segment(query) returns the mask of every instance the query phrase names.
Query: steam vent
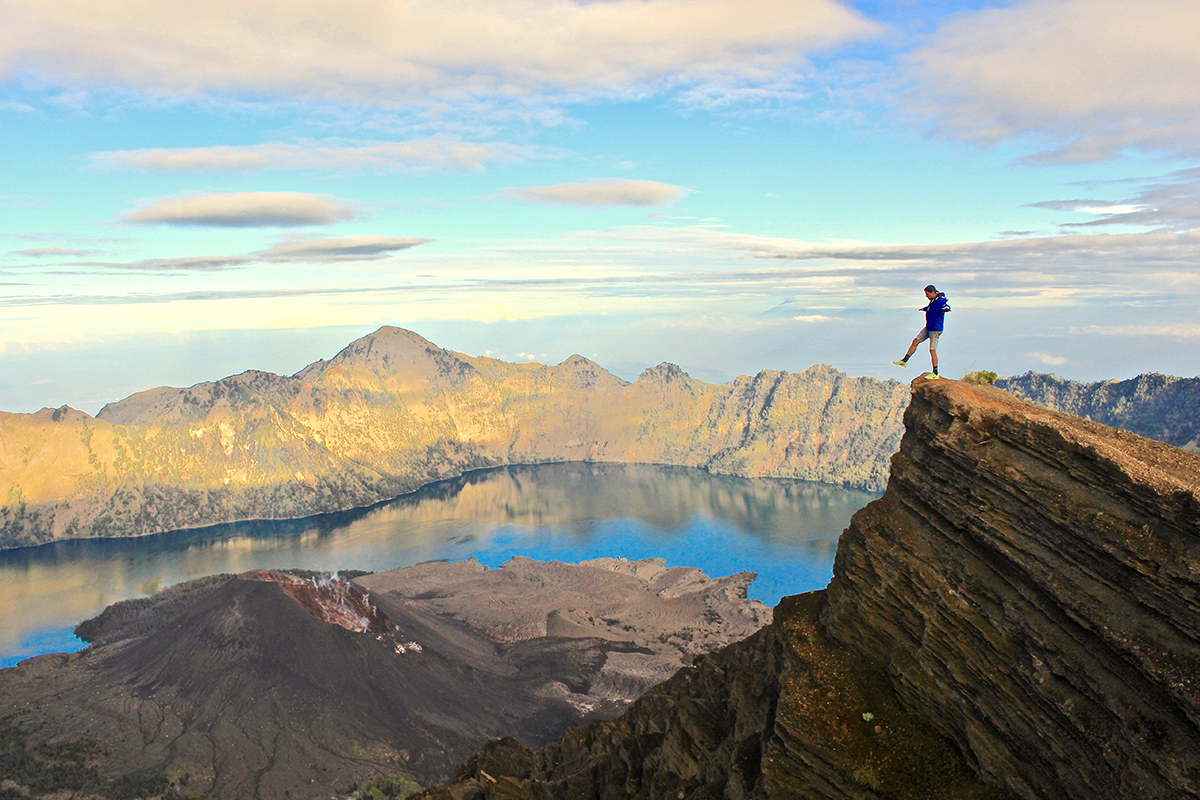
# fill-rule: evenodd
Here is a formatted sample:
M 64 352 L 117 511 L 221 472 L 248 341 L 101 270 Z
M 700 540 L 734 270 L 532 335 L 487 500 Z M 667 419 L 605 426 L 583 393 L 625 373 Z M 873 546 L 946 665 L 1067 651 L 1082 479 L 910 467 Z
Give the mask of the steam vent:
M 856 514 L 840 542 L 829 589 L 781 601 L 771 625 L 652 689 L 617 720 L 579 725 L 540 750 L 531 751 L 512 739 L 494 741 L 458 768 L 454 783 L 426 791 L 430 798 L 1029 798 L 1183 798 L 1200 796 L 1200 455 L 1032 405 L 994 387 L 918 378 L 904 419 L 906 430 L 884 496 Z

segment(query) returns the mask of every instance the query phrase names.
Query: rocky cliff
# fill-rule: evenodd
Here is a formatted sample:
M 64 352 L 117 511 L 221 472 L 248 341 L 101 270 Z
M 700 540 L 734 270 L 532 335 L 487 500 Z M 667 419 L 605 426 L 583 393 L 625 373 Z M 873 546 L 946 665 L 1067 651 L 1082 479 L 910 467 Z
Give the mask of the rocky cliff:
M 556 365 L 516 364 L 444 350 L 408 330 L 385 327 L 290 377 L 253 371 L 184 389 L 158 388 L 106 406 L 95 418 L 67 407 L 30 414 L 0 414 L 0 547 L 26 546 L 61 538 L 137 535 L 244 519 L 297 517 L 369 505 L 470 469 L 507 464 L 573 460 L 664 463 L 748 476 L 781 476 L 881 490 L 887 477 L 887 459 L 898 445 L 905 388 L 899 383 L 849 377 L 822 365 L 797 374 L 768 371 L 720 385 L 694 380 L 673 365 L 662 364 L 628 384 L 580 355 Z
M 1122 381 L 1114 380 L 1086 383 L 1063 379 L 1053 375 L 1030 372 L 1020 376 L 996 380 L 997 386 L 1016 393 L 1033 403 L 1115 427 L 1200 453 L 1200 378 L 1183 378 L 1153 373 Z
M 884 661 L 902 699 L 960 745 L 989 782 L 1008 786 L 1021 797 L 1114 798 L 1170 798 L 1200 796 L 1200 456 L 1101 425 L 1023 403 L 997 388 L 918 384 L 906 416 L 906 432 L 884 497 L 858 513 L 839 545 L 825 620 L 832 635 L 849 648 Z
M 460 767 L 452 784 L 426 792 L 436 800 L 491 800 L 495 798 L 1113 798 L 1200 797 L 1200 456 L 1141 437 L 1032 405 L 996 388 L 917 378 L 905 417 L 906 431 L 884 496 L 857 513 L 839 543 L 834 578 L 828 590 L 782 601 L 770 626 L 655 688 L 616 720 L 575 727 L 542 750 L 532 751 L 511 740 L 494 741 Z

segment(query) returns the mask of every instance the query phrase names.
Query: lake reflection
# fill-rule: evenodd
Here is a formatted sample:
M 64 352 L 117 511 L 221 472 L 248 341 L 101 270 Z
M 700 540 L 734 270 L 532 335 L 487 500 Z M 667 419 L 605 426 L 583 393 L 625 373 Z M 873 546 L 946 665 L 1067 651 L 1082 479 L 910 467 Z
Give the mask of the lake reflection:
M 131 539 L 73 541 L 0 553 L 0 667 L 31 655 L 73 649 L 82 645 L 69 634 L 74 625 L 119 600 L 148 595 L 172 583 L 215 573 L 277 568 L 384 570 L 435 559 L 460 560 L 473 556 L 491 567 L 517 556 L 572 562 L 598 557 L 665 558 L 668 566 L 694 566 L 715 577 L 746 570 L 759 573 L 749 596 L 773 605 L 781 596 L 823 587 L 829 580 L 837 538 L 853 513 L 877 494 L 792 480 L 731 478 L 692 469 L 659 466 L 573 463 L 493 469 L 442 482 L 373 508 L 293 521 L 239 523 Z

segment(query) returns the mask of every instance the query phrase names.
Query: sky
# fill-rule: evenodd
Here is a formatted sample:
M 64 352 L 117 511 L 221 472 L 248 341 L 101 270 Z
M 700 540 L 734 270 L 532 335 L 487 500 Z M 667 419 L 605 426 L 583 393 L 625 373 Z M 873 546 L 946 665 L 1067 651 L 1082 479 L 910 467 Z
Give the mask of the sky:
M 579 352 L 627 379 L 665 360 L 706 381 L 825 363 L 851 374 L 909 380 L 929 362 L 923 348 L 906 371 L 892 365 L 923 324 L 924 285 L 934 283 L 952 304 L 939 350 L 943 374 L 1048 372 L 1080 380 L 1122 379 L 1151 371 L 1193 377 L 1200 369 L 1200 5 L 1194 1 L 1040 0 L 1007 3 L 901 0 L 311 0 L 156 0 L 0 0 L 0 410 L 21 413 L 65 404 L 94 414 L 106 403 L 160 385 L 186 386 L 255 368 L 289 375 L 385 324 L 406 327 L 451 350 L 553 364 Z

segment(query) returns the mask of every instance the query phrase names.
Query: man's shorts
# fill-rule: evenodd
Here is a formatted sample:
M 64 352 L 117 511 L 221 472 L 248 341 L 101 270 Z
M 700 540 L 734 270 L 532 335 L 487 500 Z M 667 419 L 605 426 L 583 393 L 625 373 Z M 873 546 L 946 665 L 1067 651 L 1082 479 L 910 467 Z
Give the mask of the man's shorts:
M 923 327 L 917 336 L 918 343 L 929 339 L 929 350 L 936 350 L 939 338 L 942 332 L 943 331 L 929 331 Z

